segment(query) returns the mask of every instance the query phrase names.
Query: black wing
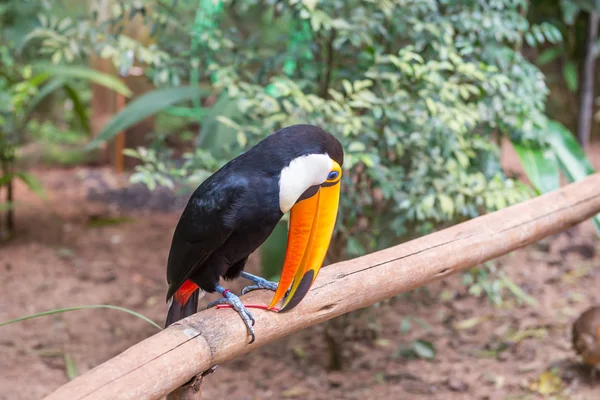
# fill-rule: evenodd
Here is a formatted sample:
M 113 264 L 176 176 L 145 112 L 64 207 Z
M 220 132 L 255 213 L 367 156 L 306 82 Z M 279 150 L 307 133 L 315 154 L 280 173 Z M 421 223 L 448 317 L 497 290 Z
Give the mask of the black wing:
M 172 241 L 167 267 L 167 279 L 169 286 L 167 297 L 167 302 L 191 274 L 199 270 L 210 255 L 219 249 L 236 228 L 233 224 L 235 220 L 231 214 L 235 212 L 237 206 L 247 187 L 246 180 L 230 176 L 224 183 L 222 180 L 226 174 L 215 174 L 201 185 L 192 195 L 176 227 Z

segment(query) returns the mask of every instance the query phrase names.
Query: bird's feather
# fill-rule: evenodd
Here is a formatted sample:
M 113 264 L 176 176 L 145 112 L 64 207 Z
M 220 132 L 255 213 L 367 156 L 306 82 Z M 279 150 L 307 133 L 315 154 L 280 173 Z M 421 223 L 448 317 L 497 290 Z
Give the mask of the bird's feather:
M 167 301 L 190 276 L 205 267 L 204 263 L 229 237 L 235 228 L 231 214 L 235 214 L 237 202 L 247 189 L 247 185 L 244 179 L 236 178 L 236 175 L 220 176 L 224 174 L 215 174 L 201 185 L 191 197 L 178 223 L 174 233 L 167 266 L 167 279 L 169 286 L 167 297 Z

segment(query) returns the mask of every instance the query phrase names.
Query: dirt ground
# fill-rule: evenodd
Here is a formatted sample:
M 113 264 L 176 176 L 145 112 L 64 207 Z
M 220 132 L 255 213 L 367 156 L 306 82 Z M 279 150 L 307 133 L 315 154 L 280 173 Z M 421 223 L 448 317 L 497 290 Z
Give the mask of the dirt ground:
M 600 376 L 594 381 L 570 348 L 570 323 L 592 304 L 600 305 L 600 244 L 589 221 L 574 228 L 494 261 L 492 264 L 537 301 L 537 306 L 522 304 L 505 289 L 501 306 L 494 306 L 485 294 L 479 297 L 468 294 L 469 287 L 462 282 L 462 276 L 454 276 L 355 315 L 345 335 L 343 371 L 327 371 L 327 346 L 323 325 L 313 327 L 222 366 L 205 380 L 205 398 L 252 399 L 541 399 L 546 392 L 556 399 L 600 399 Z M 18 237 L 0 247 L 0 322 L 49 309 L 89 304 L 111 304 L 134 309 L 162 325 L 165 317 L 165 267 L 172 232 L 186 199 L 160 194 L 125 192 L 130 208 L 118 207 L 119 197 L 109 190 L 126 186 L 125 180 L 115 178 L 107 170 L 86 168 L 67 169 L 39 169 L 33 172 L 43 180 L 49 198 L 43 201 L 19 186 L 16 197 L 20 204 L 17 215 Z M 70 373 L 81 374 L 156 332 L 156 328 L 139 319 L 116 310 L 95 309 L 52 315 L 0 327 L 0 400 L 40 399 L 68 381 Z M 410 351 L 416 340 L 433 343 L 435 349 L 419 347 L 421 358 Z M 507 151 L 504 164 L 517 170 L 513 154 Z M 258 260 L 254 256 L 247 269 L 258 273 Z M 591 153 L 597 168 L 600 157 L 600 146 Z M 207 296 L 201 300 L 201 307 L 215 297 Z M 239 291 L 242 283 L 231 285 Z M 120 217 L 111 222 L 105 217 Z

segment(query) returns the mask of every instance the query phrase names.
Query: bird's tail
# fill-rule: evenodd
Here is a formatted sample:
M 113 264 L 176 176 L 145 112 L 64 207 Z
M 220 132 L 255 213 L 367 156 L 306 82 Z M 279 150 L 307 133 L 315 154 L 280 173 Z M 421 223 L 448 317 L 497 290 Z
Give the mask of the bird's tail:
M 177 321 L 187 317 L 197 312 L 198 302 L 201 296 L 201 289 L 190 281 L 186 281 L 170 300 L 165 324 L 165 328 Z M 203 290 L 202 295 L 204 295 Z

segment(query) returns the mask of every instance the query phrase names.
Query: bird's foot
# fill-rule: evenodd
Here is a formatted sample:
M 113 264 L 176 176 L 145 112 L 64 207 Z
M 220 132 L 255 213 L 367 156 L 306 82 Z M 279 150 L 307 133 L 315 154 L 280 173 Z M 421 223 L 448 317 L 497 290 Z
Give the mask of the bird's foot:
M 208 304 L 207 308 L 213 307 L 219 304 L 229 304 L 233 309 L 237 311 L 246 326 L 248 331 L 251 336 L 250 344 L 255 341 L 255 333 L 253 327 L 255 323 L 255 319 L 242 303 L 238 296 L 232 293 L 229 289 L 225 289 L 223 286 L 217 285 L 216 289 L 223 297 L 223 298 L 212 302 Z
M 256 284 L 242 288 L 241 294 L 244 295 L 251 291 L 259 289 L 265 289 L 273 291 L 277 291 L 278 283 L 266 280 L 267 279 L 250 274 L 246 272 L 242 272 L 240 276 L 251 281 Z

